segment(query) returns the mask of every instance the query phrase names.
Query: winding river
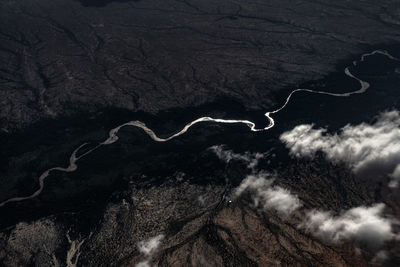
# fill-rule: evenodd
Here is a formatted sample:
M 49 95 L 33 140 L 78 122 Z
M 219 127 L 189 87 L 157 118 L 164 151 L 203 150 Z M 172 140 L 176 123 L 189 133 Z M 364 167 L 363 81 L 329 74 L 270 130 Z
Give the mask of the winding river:
M 253 132 L 266 131 L 274 127 L 275 123 L 272 115 L 278 113 L 286 107 L 295 93 L 300 92 L 306 92 L 316 94 L 320 94 L 338 97 L 347 97 L 356 94 L 363 94 L 370 86 L 368 82 L 362 80 L 355 76 L 350 72 L 349 67 L 346 67 L 343 72 L 349 77 L 356 80 L 360 83 L 360 89 L 351 92 L 341 93 L 333 93 L 302 88 L 294 89 L 288 96 L 282 106 L 275 110 L 271 111 L 265 113 L 265 117 L 268 119 L 269 123 L 265 128 L 256 128 L 256 124 L 248 120 L 221 119 L 209 117 L 201 117 L 185 125 L 181 130 L 166 138 L 162 138 L 156 135 L 154 131 L 147 127 L 145 123 L 136 120 L 125 123 L 114 128 L 109 131 L 109 135 L 107 139 L 78 157 L 77 154 L 81 148 L 88 144 L 86 143 L 81 145 L 73 151 L 69 159 L 69 167 L 53 167 L 43 172 L 39 177 L 39 188 L 29 196 L 21 197 L 14 197 L 6 200 L 0 203 L 0 208 L 8 203 L 21 201 L 35 198 L 41 193 L 44 187 L 44 182 L 51 172 L 55 171 L 68 172 L 72 172 L 76 171 L 78 167 L 77 162 L 81 159 L 102 146 L 113 144 L 119 139 L 118 134 L 119 130 L 124 127 L 129 126 L 141 128 L 150 138 L 157 142 L 165 142 L 175 138 L 187 132 L 195 124 L 203 122 L 211 122 L 227 124 L 246 124 Z M 376 50 L 372 52 L 363 54 L 358 61 L 353 61 L 354 66 L 363 61 L 370 56 L 380 54 L 385 56 L 392 60 L 400 61 L 400 59 L 394 57 L 384 50 Z

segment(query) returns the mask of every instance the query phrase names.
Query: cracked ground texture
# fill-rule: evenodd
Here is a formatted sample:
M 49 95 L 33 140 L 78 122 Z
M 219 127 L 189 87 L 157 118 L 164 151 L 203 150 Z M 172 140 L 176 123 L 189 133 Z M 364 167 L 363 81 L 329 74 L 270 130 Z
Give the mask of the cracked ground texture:
M 155 113 L 169 108 L 193 106 L 211 102 L 220 97 L 229 97 L 237 99 L 249 109 L 268 108 L 276 102 L 272 95 L 278 89 L 297 85 L 302 82 L 317 79 L 333 71 L 338 62 L 363 50 L 365 46 L 393 42 L 400 39 L 400 5 L 393 0 L 352 2 L 341 0 L 333 2 L 325 0 L 307 1 L 262 0 L 250 1 L 243 0 L 233 1 L 185 0 L 102 1 L 102 7 L 89 7 L 87 1 L 56 0 L 2 0 L 0 5 L 0 127 L 5 133 L 20 128 L 44 118 L 55 118 L 81 112 L 94 112 L 105 107 L 113 107 Z
M 0 202 L 11 198 L 29 196 L 39 188 L 39 177 L 51 167 L 68 167 L 68 156 L 79 147 L 78 156 L 91 152 L 76 162 L 79 167 L 73 172 L 52 171 L 46 179 L 42 192 L 35 198 L 12 202 L 0 207 L 0 266 L 216 266 L 400 266 L 400 239 L 392 237 L 378 252 L 351 240 L 331 244 L 316 236 L 303 225 L 309 210 L 326 211 L 337 217 L 352 208 L 384 203 L 386 220 L 393 221 L 393 233 L 400 234 L 400 194 L 386 186 L 385 180 L 367 180 L 356 176 L 347 165 L 329 163 L 319 154 L 312 160 L 292 158 L 278 136 L 298 125 L 307 123 L 337 131 L 347 124 L 366 123 L 385 109 L 399 109 L 400 64 L 378 54 L 350 68 L 352 73 L 372 86 L 366 93 L 346 98 L 307 94 L 300 95 L 275 117 L 276 127 L 266 132 L 251 132 L 246 125 L 209 123 L 193 126 L 187 133 L 167 142 L 155 142 L 138 127 L 124 127 L 118 134 L 118 142 L 96 147 L 108 138 L 110 129 L 131 120 L 140 120 L 161 137 L 168 136 L 200 116 L 252 120 L 258 125 L 268 122 L 262 114 L 281 105 L 293 88 L 306 84 L 310 89 L 347 92 L 360 89 L 357 81 L 343 74 L 343 70 L 362 55 L 380 48 L 400 59 L 399 50 L 392 47 L 400 42 L 400 5 L 397 0 L 332 1 L 328 0 L 4 0 L 0 1 Z M 245 178 L 263 173 L 271 175 L 274 187 L 299 198 L 301 206 L 285 217 L 273 209 L 259 205 L 255 192 L 248 190 L 238 197 L 235 192 Z M 218 146 L 235 154 L 225 161 L 217 157 L 211 148 Z M 252 168 L 243 158 L 261 154 Z

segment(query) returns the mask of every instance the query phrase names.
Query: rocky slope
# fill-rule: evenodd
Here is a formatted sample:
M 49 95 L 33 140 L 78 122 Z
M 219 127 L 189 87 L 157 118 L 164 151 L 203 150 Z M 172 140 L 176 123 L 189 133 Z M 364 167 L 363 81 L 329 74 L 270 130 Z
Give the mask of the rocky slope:
M 305 216 L 300 209 L 289 216 L 283 216 L 272 209 L 265 209 L 254 206 L 251 194 L 246 194 L 238 198 L 234 198 L 233 188 L 219 185 L 201 185 L 191 184 L 184 180 L 191 180 L 183 173 L 178 173 L 160 186 L 145 188 L 133 185 L 128 188 L 104 209 L 104 213 L 98 217 L 96 224 L 86 231 L 77 231 L 77 225 L 83 223 L 70 219 L 79 214 L 69 213 L 47 217 L 28 223 L 22 222 L 2 233 L 0 237 L 0 260 L 6 266 L 145 266 L 147 264 L 161 266 L 306 266 L 312 265 L 347 266 L 371 266 L 375 265 L 396 266 L 399 262 L 400 250 L 393 244 L 388 244 L 386 248 L 390 250 L 390 258 L 380 263 L 379 253 L 362 246 L 358 247 L 352 242 L 332 244 L 314 236 L 305 228 L 300 226 Z M 337 167 L 327 165 L 330 175 L 325 176 L 325 183 L 316 172 L 298 168 L 291 170 L 299 178 L 291 180 L 278 176 L 276 182 L 299 194 L 309 208 L 325 208 L 339 211 L 355 205 L 365 204 L 365 198 L 371 198 L 367 189 L 346 171 L 342 169 L 343 181 L 336 182 Z M 308 186 L 314 183 L 318 190 L 307 189 L 307 194 L 296 188 Z M 232 171 L 227 179 L 242 175 Z M 341 186 L 346 193 L 337 194 L 337 186 Z M 241 162 L 235 161 L 229 164 L 230 169 Z M 323 199 L 315 194 L 319 192 L 324 192 Z
M 167 137 L 200 116 L 247 119 L 264 128 L 267 121 L 263 114 L 288 96 L 289 89 L 301 83 L 307 88 L 343 92 L 359 90 L 359 82 L 343 74 L 344 65 L 348 66 L 363 53 L 385 48 L 399 58 L 400 5 L 394 0 L 349 2 L 344 0 L 275 1 L 151 0 L 92 0 L 1 0 L 0 9 L 0 203 L 14 197 L 28 196 L 40 187 L 38 178 L 50 168 L 61 166 L 49 174 L 39 195 L 31 199 L 7 203 L 0 207 L 0 266 L 326 266 L 400 266 L 400 208 L 399 189 L 387 186 L 391 178 L 385 173 L 372 179 L 357 176 L 345 162 L 330 162 L 320 150 L 312 159 L 294 157 L 280 139 L 282 133 L 302 124 L 313 125 L 325 131 L 338 133 L 346 124 L 366 126 L 380 112 L 400 109 L 400 67 L 398 62 L 383 55 L 376 55 L 351 67 L 351 73 L 372 85 L 365 93 L 347 97 L 300 93 L 295 96 L 285 110 L 275 115 L 275 127 L 265 132 L 251 132 L 246 125 L 229 125 L 210 122 L 197 124 L 186 133 L 168 142 L 154 142 L 142 129 L 127 127 L 118 132 L 119 141 L 99 148 L 71 165 L 73 172 L 63 172 L 70 162 L 68 157 L 79 147 L 78 158 L 108 138 L 110 129 L 133 119 L 142 121 L 161 137 Z M 391 125 L 392 140 L 399 140 L 397 125 Z M 396 151 L 396 143 L 386 145 Z

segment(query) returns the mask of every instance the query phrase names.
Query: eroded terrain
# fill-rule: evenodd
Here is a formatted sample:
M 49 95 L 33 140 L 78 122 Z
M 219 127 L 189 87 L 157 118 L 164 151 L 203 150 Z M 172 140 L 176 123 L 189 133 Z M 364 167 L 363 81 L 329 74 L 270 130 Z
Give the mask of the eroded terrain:
M 0 145 L 0 202 L 5 204 L 0 208 L 0 265 L 9 266 L 297 266 L 321 265 L 338 266 L 398 266 L 400 262 L 399 229 L 400 209 L 399 188 L 395 187 L 400 118 L 400 76 L 399 53 L 400 5 L 393 1 L 333 2 L 325 1 L 228 1 L 144 0 L 140 1 L 6 0 L 0 2 Z M 161 138 L 167 138 L 197 118 L 205 116 L 223 119 L 250 120 L 260 129 L 269 125 L 264 113 L 280 107 L 296 87 L 341 94 L 362 89 L 358 80 L 343 72 L 346 66 L 356 78 L 371 84 L 366 92 L 345 97 L 299 92 L 282 111 L 274 115 L 275 126 L 264 132 L 251 132 L 247 124 L 226 124 L 210 121 L 196 124 L 183 134 L 166 142 L 155 142 L 142 128 L 125 127 L 117 133 L 119 139 L 97 148 L 99 143 L 109 140 L 111 129 L 135 119 L 143 122 Z M 359 135 L 360 147 L 376 158 L 376 173 L 359 174 L 350 163 L 358 143 L 347 145 L 350 155 L 345 162 L 341 151 L 332 156 L 327 148 L 336 149 L 335 144 L 345 143 L 344 130 L 372 129 L 371 134 Z M 43 191 L 31 198 L 5 203 L 9 198 L 29 196 L 39 188 L 39 177 L 48 170 L 57 166 L 44 180 Z M 290 139 L 297 130 L 307 129 L 312 140 Z M 377 53 L 360 62 L 360 55 L 377 50 L 387 50 L 393 58 Z M 367 146 L 390 135 L 389 142 L 381 142 L 382 154 Z M 80 158 L 75 167 L 69 160 L 74 150 Z
M 366 47 L 378 44 L 394 43 L 398 40 L 399 14 L 400 6 L 394 1 L 366 1 L 354 3 L 346 1 L 249 1 L 159 1 L 155 0 L 139 1 L 113 1 L 102 7 L 85 6 L 74 0 L 38 1 L 33 0 L 15 1 L 5 0 L 0 3 L 1 66 L 0 115 L 2 131 L 11 131 L 45 118 L 54 118 L 86 111 L 95 111 L 105 107 L 114 107 L 153 113 L 173 107 L 186 107 L 208 103 L 219 97 L 232 97 L 245 104 L 247 108 L 267 108 L 276 102 L 272 93 L 279 89 L 320 78 L 334 70 L 337 63 L 351 55 L 363 53 Z

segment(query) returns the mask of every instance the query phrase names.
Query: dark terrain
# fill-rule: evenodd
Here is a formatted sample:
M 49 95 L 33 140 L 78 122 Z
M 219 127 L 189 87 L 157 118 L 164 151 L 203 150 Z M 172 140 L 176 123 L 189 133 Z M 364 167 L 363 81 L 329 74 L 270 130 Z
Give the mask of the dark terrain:
M 307 81 L 318 79 L 335 70 L 338 61 L 363 52 L 370 46 L 385 43 L 397 43 L 399 38 L 399 4 L 395 1 L 366 1 L 360 2 L 332 1 L 183 1 L 114 1 L 103 7 L 92 7 L 73 0 L 33 0 L 13 1 L 3 0 L 0 4 L 0 47 L 1 95 L 0 126 L 4 132 L 12 131 L 45 118 L 55 118 L 81 112 L 95 111 L 105 107 L 114 107 L 153 113 L 173 107 L 186 107 L 208 103 L 219 97 L 231 97 L 237 99 L 250 109 L 268 108 L 275 102 L 271 94 L 280 89 Z
M 334 92 L 347 92 L 359 89 L 358 82 L 343 74 L 343 70 L 363 53 L 385 48 L 392 56 L 400 57 L 400 5 L 395 1 L 236 1 L 143 0 L 139 1 L 1 0 L 0 9 L 0 202 L 16 196 L 28 196 L 38 188 L 38 176 L 52 166 L 66 166 L 71 152 L 83 143 L 88 142 L 80 154 L 106 139 L 110 129 L 130 120 L 140 120 L 162 137 L 168 136 L 198 117 L 207 116 L 229 119 L 248 119 L 263 127 L 268 123 L 263 114 L 281 105 L 292 89 L 297 87 Z M 53 172 L 47 177 L 43 193 L 31 200 L 9 203 L 0 208 L 0 266 L 134 266 L 143 261 L 152 266 L 339 266 L 400 265 L 399 238 L 385 243 L 382 249 L 389 254 L 383 263 L 377 260 L 378 251 L 349 241 L 336 244 L 325 242 L 299 226 L 304 218 L 303 210 L 297 210 L 288 217 L 283 217 L 275 211 L 255 208 L 249 194 L 234 199 L 233 192 L 251 171 L 242 160 L 222 161 L 209 148 L 221 144 L 239 154 L 263 152 L 256 171 L 275 173 L 275 183 L 297 194 L 305 209 L 322 209 L 337 213 L 353 207 L 381 202 L 386 204 L 387 214 L 400 220 L 399 189 L 388 189 L 383 183 L 356 177 L 347 166 L 326 161 L 322 156 L 311 160 L 291 158 L 278 136 L 299 124 L 312 123 L 335 132 L 347 124 L 369 123 L 380 111 L 400 109 L 400 63 L 377 55 L 351 68 L 351 72 L 372 85 L 366 93 L 345 98 L 300 93 L 294 96 L 287 108 L 274 116 L 276 126 L 267 132 L 250 132 L 247 126 L 210 123 L 197 124 L 182 136 L 165 143 L 154 142 L 140 129 L 126 127 L 118 133 L 119 142 L 100 148 L 78 162 L 77 172 Z M 139 242 L 162 234 L 162 241 L 157 250 L 146 255 L 140 251 Z M 398 223 L 393 231 L 400 233 Z

